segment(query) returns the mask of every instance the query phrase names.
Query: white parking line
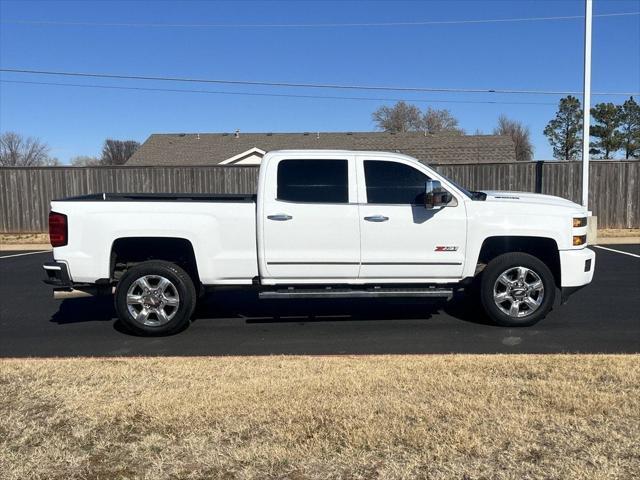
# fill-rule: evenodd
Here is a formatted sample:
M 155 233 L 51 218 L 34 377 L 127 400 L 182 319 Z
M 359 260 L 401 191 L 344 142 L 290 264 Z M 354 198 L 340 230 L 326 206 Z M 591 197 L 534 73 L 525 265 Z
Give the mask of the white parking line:
M 640 258 L 640 255 L 632 253 L 614 249 L 597 245 L 593 245 L 593 247 L 601 249 L 630 256 L 637 258 Z
M 46 251 L 41 251 L 31 252 L 16 254 L 1 256 L 0 255 L 0 259 L 16 257 L 28 255 L 30 255 L 42 253 L 47 253 L 51 251 L 49 250 L 44 250 Z

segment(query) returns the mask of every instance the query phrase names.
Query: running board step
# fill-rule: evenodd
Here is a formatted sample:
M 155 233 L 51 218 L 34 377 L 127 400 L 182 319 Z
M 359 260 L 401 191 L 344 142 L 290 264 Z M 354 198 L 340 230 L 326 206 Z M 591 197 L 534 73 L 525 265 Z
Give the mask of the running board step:
M 352 289 L 341 289 L 329 288 L 321 289 L 290 288 L 286 289 L 263 291 L 259 293 L 259 299 L 280 299 L 303 298 L 375 298 L 398 297 L 420 297 L 443 298 L 450 299 L 453 294 L 453 290 L 448 288 L 379 288 L 362 290 Z

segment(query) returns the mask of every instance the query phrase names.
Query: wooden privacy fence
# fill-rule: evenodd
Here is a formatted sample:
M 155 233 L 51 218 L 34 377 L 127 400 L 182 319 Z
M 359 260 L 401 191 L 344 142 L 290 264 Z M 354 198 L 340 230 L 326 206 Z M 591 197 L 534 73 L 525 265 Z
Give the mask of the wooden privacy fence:
M 46 232 L 50 200 L 58 198 L 99 192 L 196 193 L 255 193 L 259 168 L 252 166 L 125 167 L 72 167 L 0 168 L 0 233 Z M 465 164 L 434 166 L 438 171 L 469 189 L 487 189 L 537 192 L 564 197 L 579 203 L 581 198 L 581 162 L 532 162 L 527 163 Z M 640 228 L 640 161 L 593 161 L 590 167 L 590 208 L 598 218 L 600 228 Z

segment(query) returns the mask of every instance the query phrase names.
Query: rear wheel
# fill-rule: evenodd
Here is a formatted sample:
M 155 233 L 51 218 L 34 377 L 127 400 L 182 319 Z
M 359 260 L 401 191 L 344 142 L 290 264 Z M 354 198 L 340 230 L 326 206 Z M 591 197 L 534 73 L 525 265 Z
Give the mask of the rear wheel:
M 115 298 L 116 309 L 119 317 L 132 331 L 138 334 L 149 336 L 169 335 L 178 332 L 187 326 L 195 307 L 197 296 L 193 282 L 189 275 L 180 267 L 172 263 L 163 261 L 147 261 L 134 266 L 123 275 L 117 286 Z
M 545 317 L 552 307 L 555 299 L 555 284 L 553 275 L 547 266 L 537 258 L 531 255 L 517 252 L 500 255 L 491 261 L 483 271 L 480 287 L 480 296 L 483 307 L 489 316 L 499 325 L 512 327 L 533 325 Z

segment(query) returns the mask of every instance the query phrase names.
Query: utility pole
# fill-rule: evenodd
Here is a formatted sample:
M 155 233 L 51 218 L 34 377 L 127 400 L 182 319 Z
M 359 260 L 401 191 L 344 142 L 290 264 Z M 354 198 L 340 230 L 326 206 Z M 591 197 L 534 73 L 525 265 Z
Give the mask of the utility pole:
M 584 73 L 583 96 L 583 126 L 582 167 L 582 205 L 588 209 L 589 177 L 589 151 L 590 129 L 590 108 L 591 86 L 591 54 L 592 32 L 592 0 L 585 0 L 585 19 L 584 42 Z

